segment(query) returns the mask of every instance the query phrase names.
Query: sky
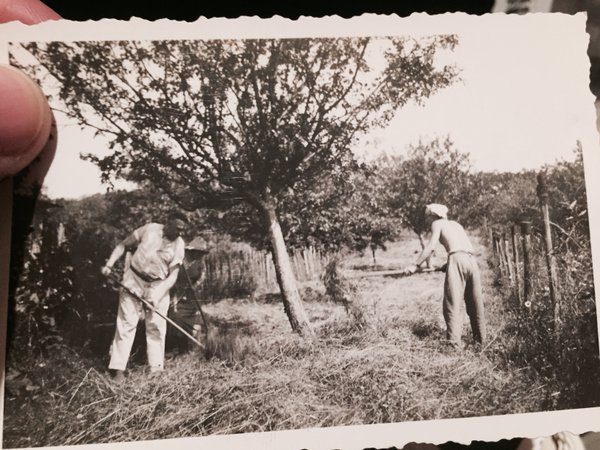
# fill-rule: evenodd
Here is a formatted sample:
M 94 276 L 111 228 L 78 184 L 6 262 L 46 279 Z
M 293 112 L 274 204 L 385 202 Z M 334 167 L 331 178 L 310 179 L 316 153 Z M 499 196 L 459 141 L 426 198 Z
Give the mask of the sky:
M 516 171 L 535 168 L 563 159 L 572 159 L 576 141 L 581 140 L 584 146 L 597 146 L 598 138 L 594 127 L 595 119 L 594 99 L 589 90 L 589 63 L 586 55 L 581 52 L 581 36 L 561 33 L 550 26 L 530 29 L 526 26 L 491 28 L 474 27 L 458 34 L 459 43 L 455 50 L 441 55 L 442 62 L 455 64 L 460 70 L 461 80 L 426 100 L 424 106 L 408 105 L 400 110 L 385 129 L 376 129 L 359 140 L 355 149 L 357 155 L 368 160 L 383 153 L 400 154 L 417 141 L 449 136 L 459 151 L 469 153 L 475 170 L 488 171 Z M 52 198 L 77 198 L 107 190 L 100 182 L 100 172 L 92 163 L 80 160 L 80 153 L 106 154 L 107 142 L 87 130 L 82 130 L 57 112 L 59 143 L 57 155 L 45 182 L 45 193 Z

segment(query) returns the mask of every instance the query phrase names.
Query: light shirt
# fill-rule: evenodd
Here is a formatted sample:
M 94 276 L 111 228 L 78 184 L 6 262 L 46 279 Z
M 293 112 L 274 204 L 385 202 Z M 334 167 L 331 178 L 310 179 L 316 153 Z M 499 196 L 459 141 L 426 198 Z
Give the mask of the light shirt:
M 185 245 L 183 239 L 179 237 L 173 241 L 169 241 L 163 238 L 163 224 L 150 223 L 135 230 L 133 235 L 138 244 L 136 250 L 131 259 L 131 265 L 135 270 L 144 274 L 151 278 L 165 280 L 173 268 L 179 265 L 183 262 L 185 250 Z

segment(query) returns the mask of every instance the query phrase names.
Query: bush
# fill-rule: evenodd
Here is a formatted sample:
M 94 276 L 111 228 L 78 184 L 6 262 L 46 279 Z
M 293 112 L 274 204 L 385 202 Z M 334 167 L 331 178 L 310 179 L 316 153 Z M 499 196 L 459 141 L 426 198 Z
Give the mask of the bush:
M 509 343 L 505 355 L 508 360 L 533 369 L 556 387 L 550 408 L 559 409 L 564 405 L 586 407 L 600 403 L 600 393 L 597 389 L 597 378 L 600 371 L 600 361 L 598 357 L 598 333 L 596 319 L 595 294 L 583 165 L 580 148 L 577 149 L 575 162 L 562 162 L 546 167 L 554 255 L 560 298 L 558 324 L 554 323 L 555 315 L 554 306 L 550 294 L 550 282 L 547 269 L 542 219 L 540 214 L 534 185 L 527 195 L 513 205 L 513 211 L 530 209 L 533 221 L 532 246 L 532 277 L 533 293 L 526 305 L 521 305 L 509 283 L 504 284 L 508 310 L 506 331 Z
M 598 336 L 596 320 L 595 295 L 591 278 L 591 256 L 588 251 L 579 253 L 563 255 L 557 262 L 557 270 L 560 275 L 559 284 L 561 298 L 560 309 L 560 320 L 558 328 L 554 328 L 554 310 L 548 287 L 548 278 L 545 274 L 545 260 L 536 259 L 537 275 L 534 281 L 534 298 L 528 306 L 519 305 L 513 294 L 507 295 L 509 299 L 509 314 L 507 332 L 511 337 L 506 357 L 522 366 L 529 366 L 556 386 L 555 408 L 560 408 L 561 403 L 571 405 L 576 402 L 582 407 L 597 405 L 600 400 L 600 394 L 597 389 L 597 376 L 600 371 L 600 362 L 598 358 Z
M 27 348 L 31 351 L 44 351 L 46 344 L 61 340 L 92 351 L 106 352 L 113 332 L 118 300 L 118 289 L 99 272 L 115 245 L 130 232 L 147 222 L 164 220 L 169 211 L 154 193 L 141 190 L 132 192 L 117 192 L 70 201 L 59 200 L 53 201 L 29 193 L 15 196 L 15 218 L 12 248 L 12 261 L 10 278 L 9 351 Z M 256 284 L 251 268 L 243 253 L 230 246 L 222 245 L 220 250 L 211 252 L 203 265 L 209 274 L 200 293 L 203 299 L 219 299 L 227 297 L 248 297 L 256 291 Z M 193 223 L 191 233 L 199 233 L 202 227 L 197 223 Z M 115 274 L 122 271 L 123 257 L 115 268 Z M 161 206 L 154 208 L 148 206 L 155 203 Z

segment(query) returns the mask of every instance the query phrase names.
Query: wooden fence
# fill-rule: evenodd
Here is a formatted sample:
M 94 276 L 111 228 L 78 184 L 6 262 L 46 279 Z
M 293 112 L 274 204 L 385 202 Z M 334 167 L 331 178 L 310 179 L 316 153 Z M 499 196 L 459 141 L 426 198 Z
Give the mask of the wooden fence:
M 538 298 L 546 297 L 550 299 L 552 312 L 554 332 L 558 332 L 560 328 L 561 293 L 558 281 L 555 257 L 553 248 L 549 207 L 545 176 L 541 172 L 538 176 L 537 194 L 539 201 L 540 213 L 543 225 L 541 230 L 534 230 L 531 221 L 522 221 L 507 228 L 492 228 L 485 224 L 486 232 L 493 251 L 493 259 L 497 264 L 501 278 L 510 285 L 513 291 L 513 297 L 520 306 L 527 310 L 535 306 Z M 543 291 L 549 295 L 542 296 Z
M 270 252 L 247 249 L 242 250 L 214 251 L 205 256 L 202 261 L 202 269 L 204 273 L 203 290 L 209 297 L 215 298 L 232 297 L 249 295 L 255 292 L 263 293 L 278 292 L 278 286 L 274 263 Z M 293 249 L 290 253 L 290 260 L 294 274 L 299 282 L 311 281 L 319 278 L 326 263 L 326 256 L 313 246 L 301 249 Z

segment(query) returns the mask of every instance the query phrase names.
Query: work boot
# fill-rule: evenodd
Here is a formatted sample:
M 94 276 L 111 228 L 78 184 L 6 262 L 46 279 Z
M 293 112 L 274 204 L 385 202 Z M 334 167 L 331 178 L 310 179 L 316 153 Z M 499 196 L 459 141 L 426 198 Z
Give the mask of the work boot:
M 123 383 L 126 379 L 125 374 L 123 370 L 112 370 L 111 373 L 111 377 L 113 382 L 119 384 Z

